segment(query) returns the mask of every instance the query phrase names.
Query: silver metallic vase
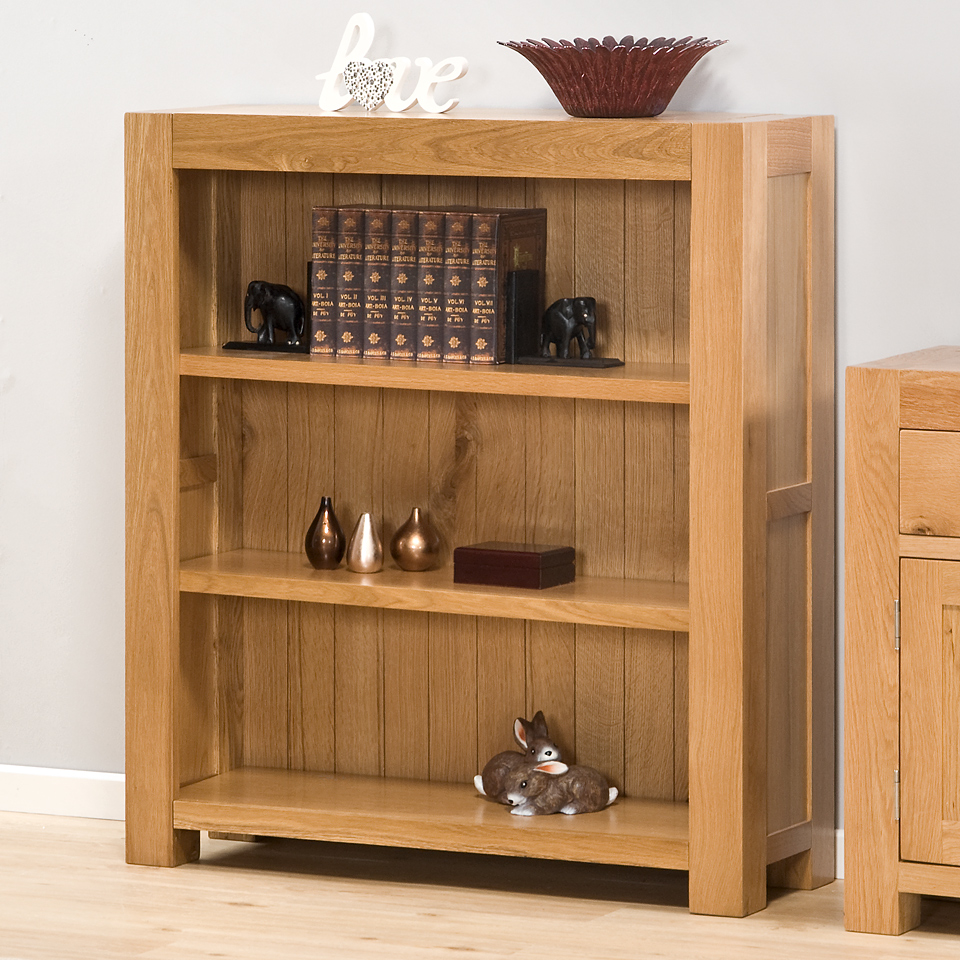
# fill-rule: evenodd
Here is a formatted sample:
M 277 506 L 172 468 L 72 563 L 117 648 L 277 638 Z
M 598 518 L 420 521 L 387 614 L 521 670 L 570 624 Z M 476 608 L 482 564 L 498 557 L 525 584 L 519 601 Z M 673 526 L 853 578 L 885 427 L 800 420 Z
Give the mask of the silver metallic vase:
M 346 550 L 346 564 L 349 570 L 359 573 L 372 573 L 380 571 L 383 566 L 383 550 L 381 540 L 376 530 L 370 513 L 363 513 L 357 522 Z

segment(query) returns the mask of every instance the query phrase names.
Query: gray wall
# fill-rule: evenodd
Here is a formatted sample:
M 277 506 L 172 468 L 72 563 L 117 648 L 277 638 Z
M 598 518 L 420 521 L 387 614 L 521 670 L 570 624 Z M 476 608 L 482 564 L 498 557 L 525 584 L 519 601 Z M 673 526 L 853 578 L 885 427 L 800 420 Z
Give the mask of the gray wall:
M 294 0 L 133 4 L 101 0 L 49 0 L 42 4 L 6 4 L 0 76 L 0 377 L 0 763 L 121 772 L 123 759 L 123 299 L 122 115 L 126 111 L 225 103 L 312 103 L 319 94 L 314 76 L 329 66 L 353 6 Z M 960 6 L 929 0 L 912 5 L 907 18 L 891 0 L 812 0 L 802 5 L 756 0 L 676 0 L 639 6 L 629 0 L 459 3 L 419 2 L 404 8 L 385 0 L 364 5 L 379 27 L 372 56 L 467 56 L 471 72 L 454 86 L 464 106 L 550 107 L 556 101 L 532 67 L 495 40 L 587 35 L 706 35 L 731 41 L 701 62 L 674 100 L 674 109 L 836 114 L 838 137 L 838 376 L 847 364 L 958 339 L 957 292 L 960 204 L 954 171 L 960 143 L 960 62 L 954 49 Z M 842 396 L 837 404 L 842 454 Z

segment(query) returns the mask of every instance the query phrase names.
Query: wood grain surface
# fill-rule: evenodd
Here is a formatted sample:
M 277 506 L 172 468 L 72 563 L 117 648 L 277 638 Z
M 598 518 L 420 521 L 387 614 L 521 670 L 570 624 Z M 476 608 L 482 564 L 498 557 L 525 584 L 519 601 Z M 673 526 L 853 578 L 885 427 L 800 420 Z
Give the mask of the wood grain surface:
M 171 805 L 257 765 L 294 792 L 312 776 L 372 777 L 366 795 L 412 777 L 416 804 L 434 788 L 463 791 L 491 753 L 510 747 L 512 719 L 542 709 L 567 758 L 600 767 L 622 791 L 623 824 L 578 841 L 581 859 L 690 866 L 692 910 L 741 915 L 765 904 L 765 879 L 807 887 L 828 878 L 833 814 L 826 804 L 829 718 L 822 692 L 833 671 L 821 662 L 832 635 L 825 558 L 832 545 L 832 460 L 825 426 L 833 391 L 824 339 L 832 339 L 830 119 L 671 114 L 648 121 L 580 121 L 557 112 L 465 111 L 445 117 L 328 115 L 307 108 L 210 108 L 138 118 L 158 156 L 131 170 L 132 221 L 147 232 L 130 240 L 136 280 L 159 269 L 177 294 L 146 303 L 139 282 L 130 315 L 154 334 L 141 355 L 161 384 L 162 416 L 145 413 L 150 398 L 133 397 L 137 441 L 155 421 L 160 474 L 131 489 L 173 483 L 158 509 L 172 540 L 145 568 L 159 573 L 139 591 L 161 612 L 156 655 L 157 696 L 147 699 L 162 729 L 148 766 L 166 769 L 134 804 L 132 826 L 164 851 L 179 836 L 194 853 L 195 829 L 173 834 Z M 253 277 L 284 282 L 305 294 L 311 208 L 342 204 L 544 206 L 548 224 L 547 301 L 580 293 L 598 298 L 600 351 L 626 363 L 607 370 L 467 366 L 248 354 L 222 350 L 223 342 L 244 338 L 243 291 Z M 385 544 L 416 505 L 426 510 L 443 541 L 439 570 L 405 574 L 389 559 L 378 575 L 313 571 L 302 555 L 303 536 L 323 496 L 331 496 L 347 536 L 362 512 L 372 512 Z M 574 545 L 578 580 L 545 592 L 453 585 L 451 550 L 486 538 Z M 384 808 L 358 829 L 370 843 L 453 844 L 460 826 L 404 827 Z M 254 799 L 248 812 L 282 833 L 318 824 L 309 802 L 290 814 Z M 556 825 L 499 832 L 464 826 L 474 850 L 488 833 L 508 853 L 518 837 L 571 828 Z M 237 799 L 220 833 L 257 833 Z M 683 811 L 682 855 L 656 813 Z M 528 856 L 574 856 L 563 848 L 526 838 L 520 846 Z M 167 623 L 164 593 L 183 615 Z
M 960 930 L 960 902 L 925 898 L 921 927 L 898 938 L 845 933 L 842 920 L 842 881 L 811 891 L 775 892 L 765 912 L 740 920 L 689 915 L 685 873 L 566 862 L 289 840 L 249 843 L 204 838 L 202 859 L 175 872 L 129 867 L 123 863 L 123 822 L 0 813 L 0 872 L 17 878 L 0 899 L 0 926 L 5 954 L 37 960 L 124 960 L 141 955 L 156 960 L 199 960 L 218 955 L 234 960 L 333 960 L 356 956 L 394 960 L 466 952 L 480 960 L 582 960 L 586 957 L 633 958 L 650 943 L 663 960 L 687 960 L 694 956 L 738 960 L 751 954 L 797 960 L 815 957 L 855 957 L 861 960 L 939 960 L 956 955 Z M 903 884 L 937 882 L 938 895 L 957 897 L 959 868 L 903 864 Z
M 686 869 L 687 805 L 645 800 L 623 800 L 600 812 L 575 816 L 520 817 L 511 815 L 508 807 L 482 798 L 472 785 L 244 768 L 185 787 L 175 805 L 175 822 L 180 826 L 236 832 L 474 852 Z

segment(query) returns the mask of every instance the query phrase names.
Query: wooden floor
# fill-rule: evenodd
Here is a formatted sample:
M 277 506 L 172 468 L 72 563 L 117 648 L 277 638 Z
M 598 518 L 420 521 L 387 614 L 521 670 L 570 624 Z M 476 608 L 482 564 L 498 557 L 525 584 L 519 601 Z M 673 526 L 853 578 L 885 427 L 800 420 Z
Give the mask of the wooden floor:
M 234 958 L 241 960 L 458 957 L 528 960 L 761 958 L 819 960 L 826 958 L 960 958 L 960 902 L 925 900 L 923 927 L 897 939 L 844 932 L 842 922 L 842 885 L 838 882 L 814 892 L 773 892 L 768 910 L 743 920 L 690 916 L 686 909 L 685 874 L 633 869 L 287 841 L 252 844 L 202 839 L 202 862 L 171 870 L 124 865 L 122 823 L 0 813 L 0 960 L 73 960 Z

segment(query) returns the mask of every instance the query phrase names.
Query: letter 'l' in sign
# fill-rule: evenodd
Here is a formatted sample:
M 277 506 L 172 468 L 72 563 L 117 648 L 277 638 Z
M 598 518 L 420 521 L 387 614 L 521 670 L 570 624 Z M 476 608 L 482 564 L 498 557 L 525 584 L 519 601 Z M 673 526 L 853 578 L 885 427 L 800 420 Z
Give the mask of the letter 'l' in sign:
M 421 57 L 414 61 L 420 72 L 412 93 L 405 97 L 401 90 L 411 66 L 410 58 L 396 57 L 382 59 L 391 65 L 394 80 L 382 99 L 389 111 L 402 112 L 419 103 L 424 110 L 433 113 L 444 113 L 456 106 L 459 100 L 454 98 L 438 104 L 435 97 L 436 86 L 440 83 L 449 82 L 463 77 L 467 71 L 467 60 L 462 57 L 449 57 L 434 65 L 429 58 Z M 321 109 L 334 111 L 342 109 L 354 99 L 350 93 L 341 93 L 344 69 L 352 62 L 371 63 L 366 59 L 374 37 L 374 22 L 368 13 L 357 13 L 348 21 L 332 65 L 328 71 L 317 75 L 316 79 L 323 81 L 319 102 Z

